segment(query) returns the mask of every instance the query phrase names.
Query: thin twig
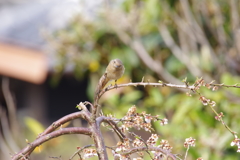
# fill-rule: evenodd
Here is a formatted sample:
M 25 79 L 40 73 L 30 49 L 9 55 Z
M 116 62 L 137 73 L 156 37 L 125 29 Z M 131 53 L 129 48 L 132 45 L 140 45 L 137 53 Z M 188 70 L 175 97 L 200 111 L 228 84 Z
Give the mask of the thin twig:
M 224 87 L 229 88 L 240 88 L 240 86 L 238 82 L 237 84 L 233 85 L 217 84 L 209 84 L 212 86 Z
M 91 145 L 87 145 L 78 149 L 69 159 L 70 160 L 72 160 L 75 156 L 81 152 L 82 152 L 82 150 L 90 147 L 94 147 L 96 145 L 92 144 Z
M 99 123 L 99 124 L 103 121 L 109 124 L 118 136 L 122 142 L 123 142 L 126 137 L 122 132 L 121 130 L 114 121 L 116 120 L 111 118 L 112 117 L 106 117 L 102 116 L 97 118 L 97 123 Z
M 148 148 L 148 146 L 146 142 L 140 137 L 142 136 L 139 136 L 132 132 L 127 132 L 130 134 L 136 137 L 138 137 L 138 139 L 139 139 L 144 143 L 147 148 Z M 151 159 L 153 159 L 152 155 L 150 154 L 149 150 L 146 150 L 146 151 Z
M 184 158 L 184 160 L 187 160 L 187 157 L 189 149 L 189 145 L 188 144 Z
M 236 132 L 235 132 L 226 124 L 222 118 L 221 116 L 219 119 L 219 122 L 220 120 L 223 126 L 224 124 L 224 126 L 228 131 L 229 129 L 229 131 L 234 137 L 236 134 Z M 212 110 L 215 114 L 218 118 L 219 116 L 218 112 L 214 109 L 214 107 L 210 105 L 210 106 Z

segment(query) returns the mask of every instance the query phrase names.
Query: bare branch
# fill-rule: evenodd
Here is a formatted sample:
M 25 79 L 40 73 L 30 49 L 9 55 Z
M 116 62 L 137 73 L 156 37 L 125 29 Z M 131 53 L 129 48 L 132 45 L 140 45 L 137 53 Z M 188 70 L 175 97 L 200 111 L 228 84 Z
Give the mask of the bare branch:
M 95 97 L 94 100 L 94 104 L 92 110 L 92 115 L 90 120 L 92 121 L 90 122 L 94 122 L 96 119 L 97 115 L 97 111 L 100 110 L 99 100 L 100 98 L 99 92 Z
M 169 87 L 174 88 L 187 89 L 191 90 L 194 89 L 194 86 L 180 85 L 173 84 L 169 83 L 161 83 L 163 82 L 158 83 L 142 82 L 137 82 L 133 83 L 132 82 L 124 84 L 119 84 L 116 86 L 111 86 L 107 87 L 100 92 L 99 97 L 100 97 L 106 92 L 113 89 L 118 88 L 130 86 L 135 86 L 133 87 L 140 86 L 152 86 Z
M 53 131 L 65 123 L 71 121 L 75 119 L 82 118 L 88 121 L 89 121 L 90 115 L 91 114 L 87 111 L 82 110 L 82 111 L 77 112 L 69 114 L 70 115 L 67 115 L 56 121 L 43 132 L 44 133 L 39 134 L 38 138 L 43 136 Z
M 223 87 L 230 88 L 240 88 L 240 84 L 236 83 L 238 84 L 232 85 L 218 84 L 210 84 L 208 85 L 215 86 Z
M 95 122 L 90 122 L 90 127 L 92 131 L 92 137 L 94 141 L 94 143 L 96 147 L 97 153 L 100 160 L 108 160 L 108 156 L 106 151 L 106 147 L 104 141 L 100 128 L 99 124 L 98 124 L 94 121 Z
M 92 135 L 92 131 L 88 128 L 78 127 L 71 127 L 67 128 L 63 128 L 59 130 L 51 132 L 51 133 L 44 135 L 38 138 L 34 141 L 33 142 L 28 144 L 28 146 L 23 149 L 12 157 L 12 160 L 16 160 L 21 159 L 25 157 L 31 153 L 36 147 L 41 145 L 43 143 L 59 136 L 61 136 L 67 134 L 81 134 L 90 136 Z

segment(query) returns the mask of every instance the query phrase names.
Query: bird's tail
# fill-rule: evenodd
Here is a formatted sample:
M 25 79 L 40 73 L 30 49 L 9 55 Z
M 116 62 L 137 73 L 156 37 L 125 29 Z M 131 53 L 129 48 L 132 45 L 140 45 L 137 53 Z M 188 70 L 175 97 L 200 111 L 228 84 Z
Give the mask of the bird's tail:
M 95 96 L 99 96 L 98 95 L 108 82 L 110 80 L 107 78 L 107 74 L 106 73 L 103 75 L 102 76 L 99 80 L 98 84 L 95 91 Z

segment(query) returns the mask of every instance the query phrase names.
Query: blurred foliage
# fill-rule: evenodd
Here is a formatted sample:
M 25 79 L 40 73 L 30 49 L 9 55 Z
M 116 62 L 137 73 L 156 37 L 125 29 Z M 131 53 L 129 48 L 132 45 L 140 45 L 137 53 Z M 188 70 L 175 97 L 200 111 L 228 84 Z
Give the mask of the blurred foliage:
M 44 131 L 44 128 L 42 124 L 36 120 L 30 117 L 25 117 L 24 119 L 24 123 L 25 123 L 27 128 L 32 132 L 32 135 L 36 136 Z
M 240 37 L 237 31 L 239 25 L 239 2 L 235 0 L 226 1 L 222 0 L 201 1 L 193 0 L 167 1 L 149 0 L 126 0 L 121 3 L 113 4 L 101 8 L 96 17 L 88 18 L 83 15 L 77 15 L 68 25 L 65 29 L 57 32 L 48 40 L 56 52 L 57 60 L 54 79 L 58 80 L 69 68 L 73 70 L 75 76 L 80 79 L 85 76 L 89 77 L 88 96 L 93 99 L 94 88 L 110 60 L 117 57 L 122 60 L 126 68 L 123 78 L 118 83 L 141 81 L 143 76 L 151 82 L 157 82 L 159 79 L 171 83 L 175 83 L 167 76 L 166 72 L 179 80 L 179 84 L 183 84 L 180 80 L 187 77 L 190 82 L 194 82 L 197 76 L 202 77 L 208 81 L 217 80 L 215 82 L 233 85 L 240 82 L 240 69 L 239 47 Z M 119 118 L 125 114 L 129 107 L 136 105 L 141 112 L 154 113 L 169 119 L 169 125 L 163 127 L 156 123 L 155 127 L 162 139 L 167 139 L 174 147 L 174 153 L 185 154 L 183 145 L 185 138 L 192 137 L 197 139 L 196 147 L 189 150 L 189 159 L 195 159 L 199 157 L 206 159 L 220 159 L 224 160 L 239 159 L 240 155 L 236 153 L 237 148 L 230 147 L 230 143 L 233 139 L 232 135 L 214 118 L 214 114 L 209 107 L 204 106 L 198 101 L 199 95 L 194 94 L 190 98 L 186 94 L 170 88 L 139 87 L 135 88 L 128 87 L 118 89 L 104 96 L 102 102 L 103 113 L 112 114 Z M 216 92 L 203 88 L 201 94 L 217 103 L 215 109 L 225 115 L 224 120 L 234 131 L 240 132 L 239 126 L 240 120 L 239 99 L 240 89 L 220 88 Z M 147 64 L 141 56 L 143 52 L 138 52 L 133 43 L 135 39 L 140 40 L 144 48 L 155 62 L 163 66 L 160 74 L 148 67 L 155 64 Z M 172 39 L 174 43 L 167 43 Z

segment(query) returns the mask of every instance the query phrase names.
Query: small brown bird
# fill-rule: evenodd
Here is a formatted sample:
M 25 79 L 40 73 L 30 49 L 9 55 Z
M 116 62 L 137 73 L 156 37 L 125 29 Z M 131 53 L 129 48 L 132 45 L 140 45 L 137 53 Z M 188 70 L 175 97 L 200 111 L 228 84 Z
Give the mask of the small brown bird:
M 115 80 L 115 84 L 116 82 L 123 74 L 125 70 L 124 66 L 121 60 L 117 59 L 112 59 L 114 60 L 111 60 L 107 67 L 105 72 L 103 76 L 100 79 L 98 83 L 98 85 L 95 92 L 95 96 L 97 96 L 99 93 L 109 81 Z

